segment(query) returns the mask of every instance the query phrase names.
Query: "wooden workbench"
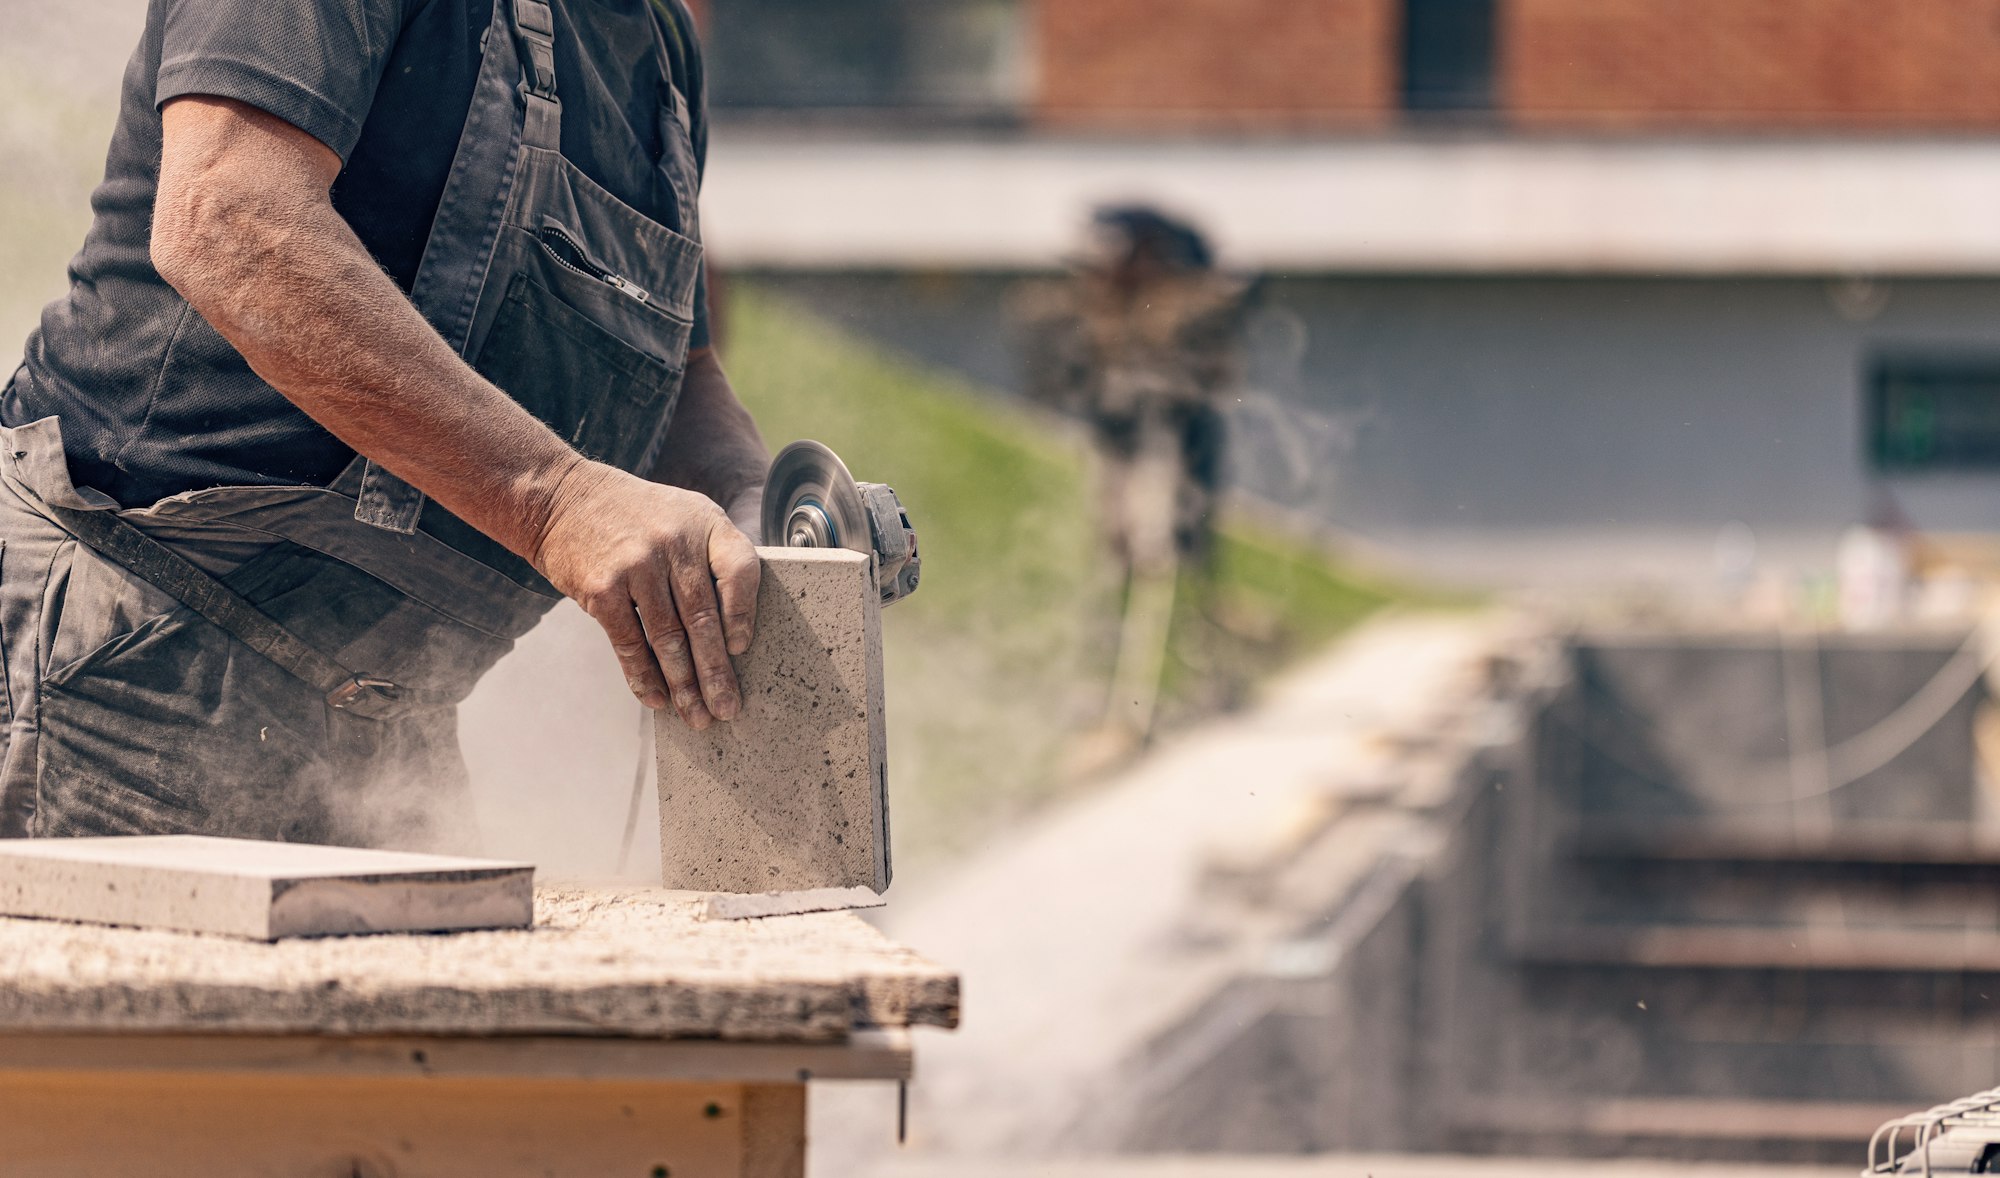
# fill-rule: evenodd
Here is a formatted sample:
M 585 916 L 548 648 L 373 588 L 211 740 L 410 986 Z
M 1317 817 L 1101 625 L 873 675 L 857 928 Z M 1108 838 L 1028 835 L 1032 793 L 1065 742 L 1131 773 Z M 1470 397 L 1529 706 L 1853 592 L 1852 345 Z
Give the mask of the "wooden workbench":
M 542 890 L 534 930 L 426 936 L 367 936 L 270 944 L 161 932 L 0 918 L 0 1170 L 10 1178 L 197 1176 L 216 1178 L 795 1178 L 803 1172 L 806 1084 L 812 1078 L 904 1080 L 911 1070 L 907 1027 L 956 1025 L 958 978 L 894 945 L 848 913 L 731 922 L 698 920 L 696 901 L 658 890 Z

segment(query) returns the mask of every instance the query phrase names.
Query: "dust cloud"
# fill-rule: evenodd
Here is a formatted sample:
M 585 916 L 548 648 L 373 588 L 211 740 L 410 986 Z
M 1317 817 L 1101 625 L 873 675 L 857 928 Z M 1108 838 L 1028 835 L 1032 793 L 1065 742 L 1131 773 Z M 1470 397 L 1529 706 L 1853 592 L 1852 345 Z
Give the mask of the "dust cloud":
M 460 709 L 460 740 L 472 779 L 482 853 L 533 862 L 540 878 L 655 881 L 658 877 L 658 810 L 651 769 L 650 719 L 646 721 L 646 767 L 629 861 L 621 875 L 619 863 L 641 746 L 643 708 L 630 696 L 602 630 L 572 603 L 564 601 L 489 674 Z

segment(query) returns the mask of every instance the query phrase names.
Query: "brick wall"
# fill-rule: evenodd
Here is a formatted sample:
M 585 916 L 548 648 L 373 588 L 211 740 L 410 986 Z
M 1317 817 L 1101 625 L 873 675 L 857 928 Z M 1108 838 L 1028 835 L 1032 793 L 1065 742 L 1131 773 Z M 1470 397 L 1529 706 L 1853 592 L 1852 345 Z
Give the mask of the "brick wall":
M 1383 125 L 1394 119 L 1397 104 L 1399 4 L 1396 0 L 1033 0 L 1031 14 L 1037 46 L 1036 116 L 1045 124 L 1104 128 L 1273 129 Z
M 1899 129 L 2000 128 L 2000 0 L 1501 0 L 1498 32 L 1499 100 L 1516 126 L 1654 129 L 1837 127 Z

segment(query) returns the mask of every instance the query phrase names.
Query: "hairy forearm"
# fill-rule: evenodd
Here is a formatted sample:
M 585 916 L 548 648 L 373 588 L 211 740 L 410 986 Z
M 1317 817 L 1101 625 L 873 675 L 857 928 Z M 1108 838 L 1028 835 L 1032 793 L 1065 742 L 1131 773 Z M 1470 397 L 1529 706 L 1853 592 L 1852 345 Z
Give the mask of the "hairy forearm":
M 722 505 L 741 526 L 754 519 L 757 496 L 761 491 L 770 460 L 769 451 L 751 416 L 736 396 L 712 348 L 692 352 L 668 438 L 649 477 L 655 481 L 700 492 Z
M 164 159 L 153 241 L 155 264 L 192 306 L 242 354 L 256 373 L 350 447 L 403 478 L 506 547 L 533 561 L 562 480 L 584 461 L 555 434 L 468 366 L 425 321 L 313 183 L 257 183 L 257 177 L 298 174 L 297 162 L 283 159 L 291 144 L 250 134 L 233 151 Z

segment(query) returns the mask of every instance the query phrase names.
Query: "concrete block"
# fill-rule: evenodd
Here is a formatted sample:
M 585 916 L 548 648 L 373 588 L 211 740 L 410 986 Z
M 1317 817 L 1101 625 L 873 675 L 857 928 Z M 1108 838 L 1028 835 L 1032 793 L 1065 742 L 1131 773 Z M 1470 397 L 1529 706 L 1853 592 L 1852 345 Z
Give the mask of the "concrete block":
M 756 637 L 749 652 L 735 661 L 745 705 L 738 719 L 695 733 L 669 711 L 657 721 L 663 883 L 669 888 L 706 892 L 749 893 L 863 887 L 880 894 L 891 881 L 879 596 L 869 556 L 843 550 L 764 548 Z
M 260 940 L 342 934 L 524 928 L 533 925 L 533 867 L 526 864 L 410 853 L 194 836 L 135 836 L 0 841 L 0 914 L 225 935 Z

